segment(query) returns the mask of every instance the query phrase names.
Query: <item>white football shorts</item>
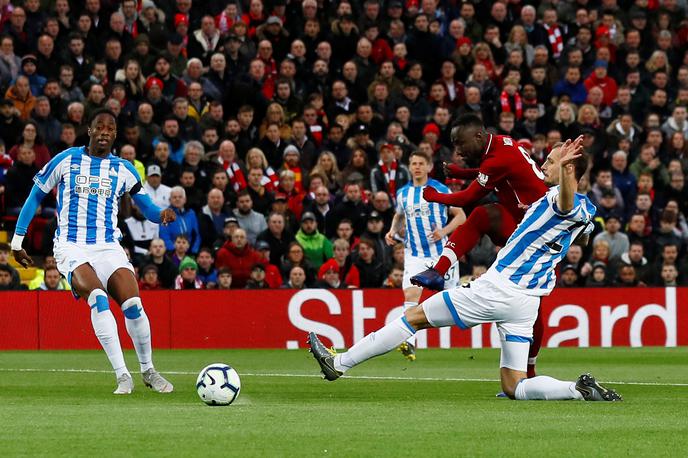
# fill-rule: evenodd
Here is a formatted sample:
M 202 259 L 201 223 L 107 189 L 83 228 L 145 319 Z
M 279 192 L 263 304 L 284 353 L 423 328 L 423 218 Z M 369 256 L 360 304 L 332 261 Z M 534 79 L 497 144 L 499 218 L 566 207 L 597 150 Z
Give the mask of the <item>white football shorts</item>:
M 496 323 L 502 344 L 502 359 L 500 366 L 522 371 L 526 370 L 528 351 L 533 335 L 533 326 L 537 316 L 541 297 L 527 295 L 494 283 L 483 276 L 463 287 L 458 287 L 435 294 L 421 304 L 429 323 L 435 327 L 441 327 L 455 325 L 462 329 L 467 329 L 483 323 Z
M 129 261 L 124 250 L 118 243 L 96 244 L 88 245 L 69 242 L 64 243 L 55 243 L 54 248 L 54 254 L 59 272 L 68 280 L 71 286 L 71 276 L 73 271 L 82 264 L 90 264 L 99 279 L 106 290 L 110 276 L 117 270 L 121 268 L 125 268 L 135 272 L 133 267 Z
M 422 258 L 412 256 L 410 251 L 406 249 L 404 259 L 404 271 L 402 285 L 403 290 L 415 286 L 410 283 L 411 277 L 434 266 L 436 260 L 432 258 Z M 445 282 L 445 289 L 449 289 L 458 286 L 460 277 L 459 272 L 459 263 L 455 263 L 444 276 Z

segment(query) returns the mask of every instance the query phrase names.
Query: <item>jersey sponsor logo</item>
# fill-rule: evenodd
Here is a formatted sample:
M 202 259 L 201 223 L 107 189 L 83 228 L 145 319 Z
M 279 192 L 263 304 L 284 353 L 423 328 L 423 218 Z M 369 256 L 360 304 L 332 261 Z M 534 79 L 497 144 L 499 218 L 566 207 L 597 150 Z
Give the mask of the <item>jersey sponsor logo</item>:
M 101 177 L 97 176 L 77 175 L 75 179 L 76 185 L 74 190 L 77 194 L 90 195 L 95 195 L 109 197 L 112 195 L 112 191 L 111 187 L 112 181 L 110 178 Z
M 478 183 L 482 186 L 486 186 L 487 183 L 489 179 L 489 176 L 486 175 L 480 172 L 479 171 L 477 179 Z
M 412 204 L 407 204 L 406 209 L 406 213 L 408 218 L 425 217 L 430 217 L 431 213 L 430 207 L 428 203 Z

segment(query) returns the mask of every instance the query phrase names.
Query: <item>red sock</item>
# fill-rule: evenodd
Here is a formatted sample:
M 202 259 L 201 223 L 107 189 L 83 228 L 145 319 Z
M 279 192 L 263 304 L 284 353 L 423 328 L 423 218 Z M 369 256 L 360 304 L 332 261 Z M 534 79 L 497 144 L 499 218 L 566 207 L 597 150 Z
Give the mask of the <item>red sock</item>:
M 464 224 L 460 225 L 450 236 L 444 248 L 450 250 L 456 255 L 456 259 L 453 260 L 444 255 L 440 257 L 434 268 L 439 274 L 444 275 L 455 261 L 463 256 L 471 250 L 478 242 L 483 235 L 489 232 L 490 228 L 490 223 L 487 211 L 484 206 L 479 206 L 471 212 Z
M 527 368 L 527 372 L 528 378 L 536 377 L 535 367 L 538 354 L 541 347 L 544 331 L 544 325 L 542 321 L 540 314 L 538 310 L 538 315 L 533 327 L 533 341 L 530 347 L 529 354 L 529 362 Z

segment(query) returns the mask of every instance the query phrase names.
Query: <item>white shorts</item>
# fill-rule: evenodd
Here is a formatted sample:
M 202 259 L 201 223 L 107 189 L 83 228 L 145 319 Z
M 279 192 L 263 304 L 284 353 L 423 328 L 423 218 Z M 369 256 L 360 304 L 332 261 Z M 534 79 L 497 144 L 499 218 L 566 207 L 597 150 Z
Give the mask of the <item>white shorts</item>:
M 441 327 L 455 325 L 462 329 L 467 329 L 483 323 L 496 323 L 502 344 L 502 360 L 500 366 L 522 371 L 526 370 L 528 351 L 533 335 L 533 326 L 537 316 L 541 297 L 530 296 L 491 282 L 483 276 L 464 287 L 460 287 L 438 293 L 421 304 L 429 323 L 435 327 Z
M 434 266 L 436 261 L 432 258 L 425 258 L 415 257 L 410 254 L 410 251 L 406 251 L 404 259 L 404 271 L 402 285 L 403 290 L 415 286 L 410 283 L 411 277 Z M 455 263 L 444 276 L 445 282 L 445 289 L 453 288 L 458 286 L 460 277 L 459 272 L 459 264 Z
M 134 268 L 129 261 L 123 248 L 117 243 L 112 243 L 93 245 L 84 245 L 69 242 L 65 243 L 55 243 L 54 248 L 54 254 L 59 272 L 66 278 L 71 286 L 71 280 L 72 272 L 79 266 L 87 263 L 91 265 L 102 284 L 106 290 L 110 276 L 117 270 L 121 268 L 125 268 L 134 272 Z

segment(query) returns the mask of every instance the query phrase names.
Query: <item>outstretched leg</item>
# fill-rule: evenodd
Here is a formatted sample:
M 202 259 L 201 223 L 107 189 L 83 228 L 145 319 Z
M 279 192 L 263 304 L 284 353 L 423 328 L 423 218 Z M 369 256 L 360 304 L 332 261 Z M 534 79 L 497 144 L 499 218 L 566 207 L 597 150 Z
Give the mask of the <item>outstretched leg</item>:
M 133 383 L 125 362 L 118 335 L 116 321 L 110 309 L 108 297 L 101 282 L 90 264 L 82 264 L 73 271 L 71 277 L 71 284 L 74 291 L 80 296 L 86 298 L 91 310 L 91 320 L 94 331 L 114 370 L 118 381 L 118 388 L 114 394 L 129 394 L 133 389 Z
M 118 268 L 110 277 L 108 281 L 108 289 L 114 298 L 121 306 L 125 319 L 126 329 L 132 340 L 140 365 L 140 369 L 144 379 L 144 383 L 157 391 L 166 393 L 173 391 L 173 386 L 154 369 L 152 358 L 152 350 L 150 324 L 149 320 L 144 310 L 139 294 L 138 286 L 133 273 L 128 268 Z
M 544 332 L 544 327 L 539 308 L 538 310 L 538 315 L 533 327 L 533 340 L 530 346 L 528 357 L 527 376 L 531 378 L 536 376 L 535 365 L 536 367 L 536 360 L 540 350 Z

